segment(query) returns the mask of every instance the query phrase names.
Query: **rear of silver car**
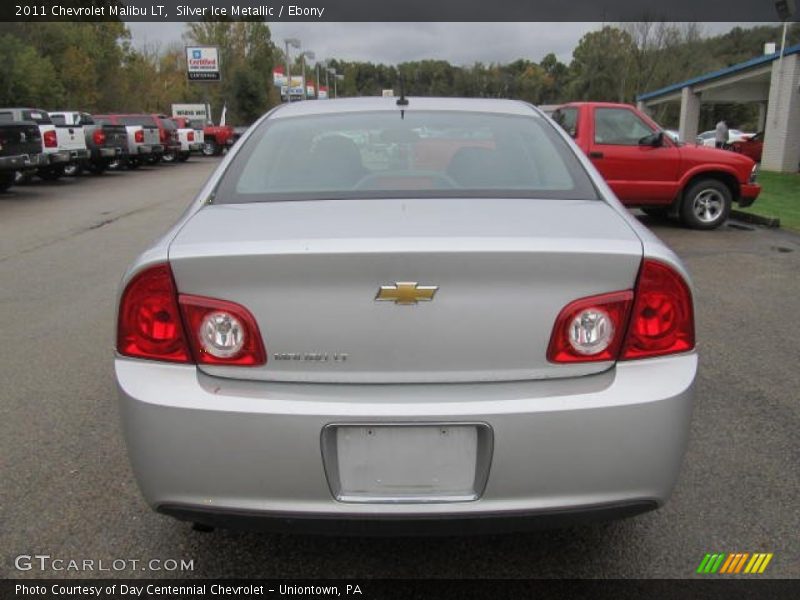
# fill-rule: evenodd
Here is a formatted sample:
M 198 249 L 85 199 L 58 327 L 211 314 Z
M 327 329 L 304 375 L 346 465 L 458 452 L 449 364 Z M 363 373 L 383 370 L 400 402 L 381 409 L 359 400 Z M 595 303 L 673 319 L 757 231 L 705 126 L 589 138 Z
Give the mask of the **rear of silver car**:
M 357 182 L 348 198 L 223 202 L 252 192 L 244 163 L 260 151 L 255 138 L 228 157 L 182 222 L 131 268 L 123 284 L 116 365 L 125 434 L 136 477 L 147 501 L 160 512 L 201 523 L 256 526 L 359 531 L 381 525 L 396 533 L 423 532 L 468 521 L 467 533 L 532 520 L 623 516 L 654 508 L 665 502 L 676 480 L 686 442 L 697 358 L 685 328 L 648 355 L 643 335 L 667 319 L 691 318 L 691 298 L 681 266 L 672 255 L 623 213 L 600 180 L 573 198 L 555 185 L 549 200 L 507 191 L 505 195 L 450 190 L 472 175 L 450 168 L 445 193 L 382 194 Z M 451 154 L 466 137 L 443 127 L 434 136 L 429 126 L 414 128 L 418 154 L 430 165 Z M 475 101 L 462 110 L 524 116 L 552 137 L 556 130 L 524 104 Z M 158 351 L 136 337 L 151 324 L 185 342 Z M 652 284 L 660 278 L 673 282 L 685 305 L 668 306 Z M 411 108 L 451 111 L 454 101 L 412 99 Z M 563 140 L 568 168 L 597 177 Z M 358 139 L 366 161 L 386 146 Z M 393 186 L 409 173 L 393 170 L 378 174 Z M 431 177 L 429 170 L 412 172 L 413 181 Z M 362 106 L 353 100 L 341 108 L 354 112 Z M 397 114 L 385 99 L 377 110 Z M 395 146 L 408 136 L 392 131 Z

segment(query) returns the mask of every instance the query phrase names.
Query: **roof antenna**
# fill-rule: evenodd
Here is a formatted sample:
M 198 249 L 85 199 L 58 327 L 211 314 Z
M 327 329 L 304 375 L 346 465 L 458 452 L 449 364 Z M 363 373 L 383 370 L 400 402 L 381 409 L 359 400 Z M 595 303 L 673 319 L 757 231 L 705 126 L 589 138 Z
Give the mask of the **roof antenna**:
M 405 96 L 404 83 L 404 79 L 402 75 L 400 75 L 399 80 L 400 96 L 396 102 L 396 105 L 403 107 L 409 105 L 409 101 Z M 401 109 L 401 120 L 404 120 L 404 109 Z

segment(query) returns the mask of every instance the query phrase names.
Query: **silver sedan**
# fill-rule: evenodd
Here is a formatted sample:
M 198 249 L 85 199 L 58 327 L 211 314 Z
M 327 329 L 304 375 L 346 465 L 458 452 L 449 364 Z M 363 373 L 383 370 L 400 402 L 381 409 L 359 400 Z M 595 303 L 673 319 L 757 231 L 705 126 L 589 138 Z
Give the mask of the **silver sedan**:
M 366 98 L 295 103 L 274 109 L 254 125 L 227 156 L 178 223 L 129 267 L 120 287 L 115 368 L 128 451 L 141 491 L 154 510 L 205 526 L 235 526 L 336 531 L 430 532 L 442 527 L 469 532 L 631 515 L 663 505 L 675 484 L 686 445 L 697 365 L 691 283 L 678 258 L 626 211 L 574 143 L 540 111 L 522 102 L 484 99 Z

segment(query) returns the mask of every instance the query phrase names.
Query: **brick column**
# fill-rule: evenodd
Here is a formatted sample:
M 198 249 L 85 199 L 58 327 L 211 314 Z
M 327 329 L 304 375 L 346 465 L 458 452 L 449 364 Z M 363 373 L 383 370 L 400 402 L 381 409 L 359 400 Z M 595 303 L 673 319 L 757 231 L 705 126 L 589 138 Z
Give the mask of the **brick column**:
M 761 166 L 766 170 L 785 172 L 797 172 L 800 161 L 800 92 L 797 88 L 800 84 L 800 56 L 795 54 L 783 57 L 783 64 L 778 60 L 773 61 L 765 130 L 765 140 Z
M 679 126 L 680 139 L 688 143 L 693 143 L 698 133 L 698 129 L 700 112 L 700 97 L 688 86 L 681 89 L 681 102 Z

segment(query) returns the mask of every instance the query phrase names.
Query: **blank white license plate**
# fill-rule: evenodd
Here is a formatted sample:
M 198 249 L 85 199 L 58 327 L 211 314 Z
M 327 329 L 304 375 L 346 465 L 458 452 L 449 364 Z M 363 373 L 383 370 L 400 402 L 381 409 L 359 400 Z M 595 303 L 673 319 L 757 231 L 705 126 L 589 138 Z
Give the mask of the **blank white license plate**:
M 473 425 L 389 426 L 343 426 L 335 427 L 336 473 L 338 477 L 336 495 L 339 500 L 356 502 L 459 501 L 476 499 L 476 467 L 478 463 L 478 428 Z
M 343 426 L 336 427 L 336 457 L 338 476 L 338 499 L 347 502 L 463 501 L 476 499 L 477 494 L 475 489 L 478 449 L 478 430 L 474 425 L 386 426 Z

